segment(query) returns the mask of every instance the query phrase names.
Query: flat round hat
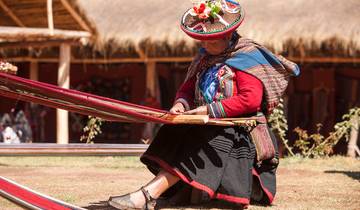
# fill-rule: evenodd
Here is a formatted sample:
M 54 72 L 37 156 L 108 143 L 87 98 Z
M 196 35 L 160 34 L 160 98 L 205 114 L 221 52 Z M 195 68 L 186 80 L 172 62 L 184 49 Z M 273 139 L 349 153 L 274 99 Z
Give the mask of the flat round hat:
M 200 0 L 193 2 L 194 6 L 185 12 L 181 20 L 181 29 L 192 38 L 200 40 L 209 40 L 220 39 L 231 33 L 237 29 L 241 24 L 244 18 L 244 12 L 238 0 Z

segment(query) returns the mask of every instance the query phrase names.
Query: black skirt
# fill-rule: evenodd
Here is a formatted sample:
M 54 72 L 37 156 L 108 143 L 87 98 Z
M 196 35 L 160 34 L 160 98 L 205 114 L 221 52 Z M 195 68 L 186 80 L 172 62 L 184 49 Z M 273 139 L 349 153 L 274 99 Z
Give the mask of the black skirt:
M 251 197 L 255 197 L 264 204 L 270 204 L 275 196 L 276 188 L 276 179 L 275 174 L 277 166 L 263 161 L 261 165 L 257 164 L 255 160 L 256 154 L 255 147 L 246 131 L 240 127 L 231 127 L 195 125 L 164 125 L 160 129 L 157 135 L 146 152 L 142 155 L 141 160 L 155 176 L 162 169 L 167 171 L 179 177 L 185 183 L 206 193 L 210 199 L 218 199 L 242 205 L 249 205 Z M 274 147 L 277 148 L 275 139 L 273 138 Z

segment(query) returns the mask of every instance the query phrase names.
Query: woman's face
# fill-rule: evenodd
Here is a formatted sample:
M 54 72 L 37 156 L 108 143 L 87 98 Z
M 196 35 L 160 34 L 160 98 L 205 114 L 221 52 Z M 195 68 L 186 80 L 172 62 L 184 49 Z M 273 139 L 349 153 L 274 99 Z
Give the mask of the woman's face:
M 207 40 L 201 41 L 201 45 L 208 53 L 212 55 L 216 55 L 221 53 L 224 52 L 227 47 L 228 47 L 230 39 L 227 36 L 227 38 L 215 40 Z

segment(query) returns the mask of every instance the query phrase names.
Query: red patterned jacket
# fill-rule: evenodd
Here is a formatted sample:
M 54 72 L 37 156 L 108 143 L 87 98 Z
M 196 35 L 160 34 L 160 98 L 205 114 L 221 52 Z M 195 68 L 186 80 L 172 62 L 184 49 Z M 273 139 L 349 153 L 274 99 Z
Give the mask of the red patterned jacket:
M 239 71 L 225 65 L 219 69 L 219 87 L 212 103 L 206 104 L 199 90 L 198 84 L 199 74 L 192 77 L 182 84 L 176 95 L 175 103 L 179 102 L 183 104 L 186 110 L 192 109 L 202 105 L 207 105 L 209 116 L 215 118 L 236 117 L 260 111 L 263 95 L 263 86 L 261 81 L 255 77 L 243 71 Z

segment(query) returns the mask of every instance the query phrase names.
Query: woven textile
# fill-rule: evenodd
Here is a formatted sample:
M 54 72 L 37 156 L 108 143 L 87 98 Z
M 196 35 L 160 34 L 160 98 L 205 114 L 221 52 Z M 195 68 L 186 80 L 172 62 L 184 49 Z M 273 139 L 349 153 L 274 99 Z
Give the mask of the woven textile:
M 216 64 L 223 63 L 238 70 L 247 72 L 262 81 L 264 88 L 265 108 L 264 112 L 268 114 L 278 105 L 280 99 L 284 93 L 288 84 L 290 76 L 295 76 L 299 75 L 300 71 L 297 65 L 281 56 L 275 55 L 264 47 L 249 39 L 241 38 L 234 32 L 230 46 L 225 51 L 225 52 L 219 55 L 210 55 L 206 53 L 204 49 L 201 49 L 199 53 L 195 58 L 189 68 L 186 79 L 190 78 L 196 74 L 204 71 Z

